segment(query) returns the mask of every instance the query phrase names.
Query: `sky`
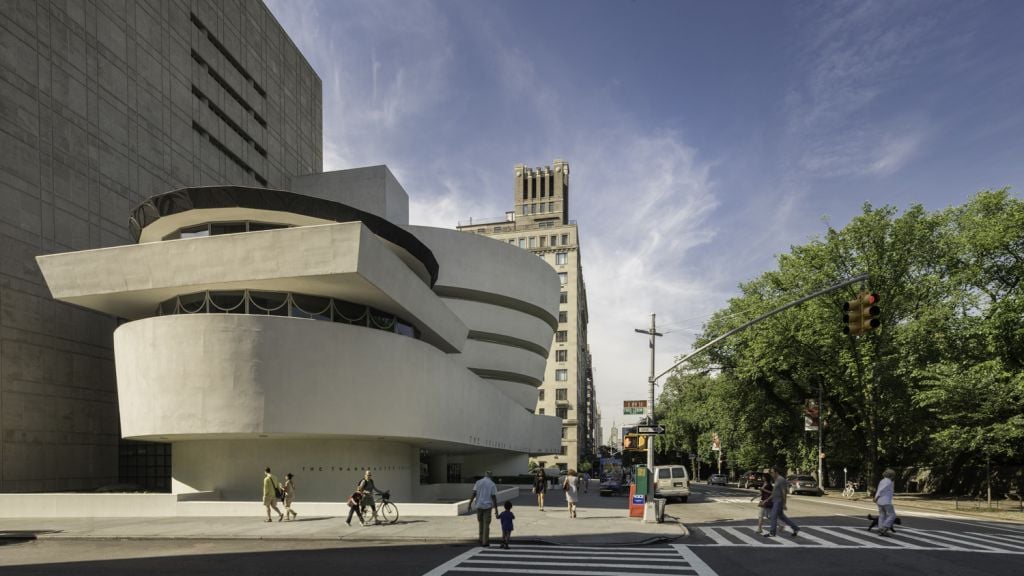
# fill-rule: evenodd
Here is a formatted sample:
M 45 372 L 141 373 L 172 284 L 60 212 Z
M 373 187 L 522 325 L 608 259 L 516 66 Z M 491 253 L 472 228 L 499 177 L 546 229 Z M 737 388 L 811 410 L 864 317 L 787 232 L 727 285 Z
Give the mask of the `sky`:
M 654 312 L 660 332 L 655 363 L 659 373 L 690 348 L 703 323 L 748 281 L 775 267 L 777 256 L 847 223 L 868 203 L 905 209 L 917 203 L 932 211 L 963 203 L 980 190 L 1008 187 L 1020 198 L 1024 176 L 1024 1 L 787 1 L 525 0 L 267 0 L 268 6 L 323 81 L 324 171 L 387 163 L 410 197 L 410 223 L 452 228 L 461 220 L 501 216 L 512 207 L 514 165 L 545 166 L 560 158 L 571 163 L 570 218 L 577 221 L 590 311 L 590 341 L 605 438 L 612 427 L 637 419 L 623 416 L 622 401 L 647 398 L 649 339 L 633 330 L 647 328 Z

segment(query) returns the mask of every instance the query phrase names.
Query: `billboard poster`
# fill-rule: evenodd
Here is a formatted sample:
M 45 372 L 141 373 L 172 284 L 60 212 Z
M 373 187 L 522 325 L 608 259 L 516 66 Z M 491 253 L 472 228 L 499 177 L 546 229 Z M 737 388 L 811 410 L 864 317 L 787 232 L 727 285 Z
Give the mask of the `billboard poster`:
M 805 402 L 804 413 L 805 431 L 818 431 L 820 423 L 820 411 L 817 399 L 807 399 Z

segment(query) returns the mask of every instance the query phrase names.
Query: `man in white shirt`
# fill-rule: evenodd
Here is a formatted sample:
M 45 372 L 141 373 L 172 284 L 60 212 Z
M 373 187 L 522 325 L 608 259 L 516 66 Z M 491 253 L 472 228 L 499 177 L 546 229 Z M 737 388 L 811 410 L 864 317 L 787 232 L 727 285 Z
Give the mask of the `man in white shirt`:
M 883 473 L 883 478 L 879 483 L 873 499 L 877 505 L 879 510 L 879 516 L 878 520 L 879 528 L 879 536 L 892 537 L 892 527 L 896 517 L 893 503 L 894 485 L 892 479 L 895 475 L 894 469 L 888 468 Z
M 489 547 L 489 530 L 492 511 L 497 519 L 499 513 L 496 494 L 498 489 L 491 479 L 491 471 L 486 471 L 484 477 L 475 483 L 469 506 L 472 510 L 474 501 L 477 505 L 477 518 L 479 526 L 479 542 L 482 547 Z

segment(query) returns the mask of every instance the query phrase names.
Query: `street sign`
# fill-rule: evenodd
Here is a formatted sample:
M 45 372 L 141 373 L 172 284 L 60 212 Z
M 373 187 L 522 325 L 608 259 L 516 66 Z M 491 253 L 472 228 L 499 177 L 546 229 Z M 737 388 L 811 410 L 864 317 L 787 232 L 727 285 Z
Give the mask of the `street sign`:
M 637 434 L 642 435 L 657 435 L 664 434 L 666 430 L 664 426 L 659 425 L 655 426 L 637 426 Z
M 644 415 L 647 411 L 647 400 L 627 400 L 623 402 L 623 415 Z

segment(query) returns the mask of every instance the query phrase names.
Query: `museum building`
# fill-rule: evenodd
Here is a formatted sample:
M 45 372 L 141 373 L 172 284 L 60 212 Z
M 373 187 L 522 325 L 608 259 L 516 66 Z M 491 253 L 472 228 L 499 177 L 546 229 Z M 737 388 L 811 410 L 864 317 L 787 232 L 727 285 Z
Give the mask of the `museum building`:
M 492 469 L 496 475 L 524 472 L 528 456 L 559 450 L 561 419 L 533 413 L 558 319 L 559 278 L 552 268 L 528 252 L 490 238 L 444 229 L 408 225 L 408 196 L 386 166 L 377 166 L 293 178 L 291 191 L 239 186 L 189 187 L 149 197 L 131 212 L 130 231 L 137 244 L 38 256 L 37 261 L 54 299 L 123 319 L 113 334 L 121 434 L 127 439 L 171 444 L 173 494 L 203 493 L 228 501 L 253 500 L 264 466 L 299 476 L 303 500 L 341 502 L 365 469 L 373 469 L 377 484 L 401 501 L 430 501 L 430 485 L 463 482 Z

